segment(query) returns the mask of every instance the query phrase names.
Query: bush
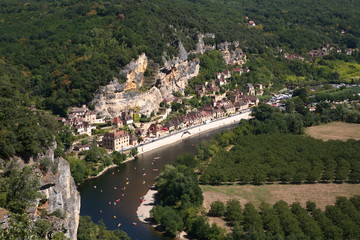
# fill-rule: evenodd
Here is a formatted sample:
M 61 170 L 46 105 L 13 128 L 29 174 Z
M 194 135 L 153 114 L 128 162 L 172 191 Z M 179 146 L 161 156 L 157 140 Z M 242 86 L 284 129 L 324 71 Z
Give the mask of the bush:
M 211 204 L 210 209 L 208 215 L 211 216 L 216 217 L 220 217 L 224 216 L 225 212 L 226 212 L 226 208 L 223 202 L 219 201 L 216 201 Z
M 42 158 L 40 161 L 40 163 L 39 167 L 42 172 L 46 174 L 51 166 L 52 164 L 51 160 L 49 158 L 45 157 L 46 158 Z

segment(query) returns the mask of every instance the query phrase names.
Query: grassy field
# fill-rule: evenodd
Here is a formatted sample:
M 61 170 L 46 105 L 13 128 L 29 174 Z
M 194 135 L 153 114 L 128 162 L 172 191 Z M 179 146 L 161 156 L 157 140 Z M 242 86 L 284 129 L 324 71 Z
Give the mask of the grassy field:
M 333 204 L 337 196 L 342 196 L 349 197 L 360 194 L 360 184 L 313 184 L 289 185 L 273 184 L 275 185 L 265 185 L 259 186 L 249 185 L 239 186 L 241 185 L 218 186 L 212 186 L 206 185 L 201 187 L 203 191 L 204 201 L 204 206 L 208 211 L 210 204 L 214 201 L 219 200 L 225 202 L 230 199 L 237 199 L 243 205 L 250 201 L 257 207 L 262 202 L 273 204 L 280 200 L 283 200 L 290 204 L 294 202 L 300 202 L 304 207 L 307 200 L 314 201 L 322 210 L 327 205 Z
M 344 82 L 348 82 L 352 80 L 353 79 L 359 79 L 360 77 L 360 64 L 356 63 L 339 61 L 328 61 L 329 64 L 330 62 L 330 67 L 334 70 L 339 73 L 340 77 L 340 80 Z
M 335 122 L 327 124 L 312 127 L 306 128 L 305 133 L 315 138 L 319 139 L 323 139 L 324 141 L 331 140 L 344 140 L 351 139 L 360 140 L 360 124 L 356 124 L 340 122 Z

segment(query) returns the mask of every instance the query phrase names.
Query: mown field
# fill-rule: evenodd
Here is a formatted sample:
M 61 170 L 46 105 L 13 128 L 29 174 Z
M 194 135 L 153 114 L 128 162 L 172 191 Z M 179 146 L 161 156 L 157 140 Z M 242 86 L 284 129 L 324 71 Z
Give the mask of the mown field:
M 330 205 L 334 204 L 337 196 L 342 196 L 349 197 L 360 194 L 360 184 L 307 184 L 297 185 L 279 184 L 255 186 L 253 185 L 238 185 L 216 186 L 205 185 L 201 186 L 204 198 L 204 207 L 208 210 L 212 202 L 219 200 L 225 202 L 230 199 L 238 199 L 243 207 L 248 202 L 254 203 L 255 208 L 259 206 L 261 202 L 266 202 L 270 204 L 273 204 L 280 200 L 283 200 L 290 204 L 294 202 L 300 202 L 303 207 L 307 201 L 314 201 L 318 207 L 324 210 L 326 205 Z
M 360 124 L 356 124 L 340 122 L 334 122 L 332 123 L 310 127 L 305 129 L 305 133 L 315 138 L 325 140 L 323 141 L 332 140 L 341 140 L 345 141 L 349 139 L 351 139 L 360 140 Z

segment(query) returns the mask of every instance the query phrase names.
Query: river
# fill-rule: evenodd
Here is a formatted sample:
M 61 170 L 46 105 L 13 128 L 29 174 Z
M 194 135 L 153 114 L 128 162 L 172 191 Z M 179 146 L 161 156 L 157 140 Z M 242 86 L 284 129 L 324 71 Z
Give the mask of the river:
M 102 219 L 108 229 L 120 229 L 124 231 L 134 240 L 161 240 L 170 239 L 163 236 L 149 225 L 140 222 L 136 215 L 136 211 L 140 203 L 140 198 L 146 194 L 149 188 L 154 182 L 154 178 L 159 174 L 166 164 L 172 164 L 177 156 L 182 153 L 194 153 L 196 144 L 203 140 L 208 139 L 210 136 L 225 130 L 234 128 L 238 124 L 235 124 L 201 133 L 197 136 L 180 141 L 174 144 L 165 146 L 143 154 L 139 155 L 137 159 L 125 163 L 118 167 L 109 170 L 98 178 L 88 180 L 82 184 L 79 188 L 81 196 L 81 215 L 87 215 L 91 216 L 93 221 L 97 222 Z M 153 158 L 160 158 L 155 160 L 155 163 Z M 153 169 L 158 169 L 158 171 L 153 171 Z

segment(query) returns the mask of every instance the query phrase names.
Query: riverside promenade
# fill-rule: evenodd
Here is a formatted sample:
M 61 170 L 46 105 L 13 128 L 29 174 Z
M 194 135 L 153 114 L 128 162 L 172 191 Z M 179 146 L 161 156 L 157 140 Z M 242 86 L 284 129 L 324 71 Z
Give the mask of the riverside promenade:
M 141 154 L 155 149 L 164 146 L 174 143 L 181 140 L 195 136 L 203 132 L 210 130 L 227 125 L 233 124 L 243 119 L 248 119 L 252 117 L 250 115 L 251 111 L 250 109 L 239 113 L 235 114 L 224 118 L 216 119 L 210 122 L 196 125 L 186 128 L 180 130 L 161 137 L 145 143 L 144 143 L 134 147 L 138 147 L 138 153 Z

